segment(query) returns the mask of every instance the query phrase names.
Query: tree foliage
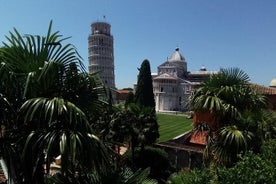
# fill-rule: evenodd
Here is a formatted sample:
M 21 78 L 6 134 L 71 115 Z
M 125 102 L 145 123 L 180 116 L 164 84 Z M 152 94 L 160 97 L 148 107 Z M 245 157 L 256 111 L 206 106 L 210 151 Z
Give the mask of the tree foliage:
M 256 183 L 268 183 L 275 184 L 276 182 L 275 180 L 276 176 L 275 170 L 276 166 L 275 157 L 275 139 L 267 142 L 262 146 L 262 150 L 260 154 L 256 154 L 249 152 L 244 156 L 241 159 L 236 165 L 230 168 L 213 166 L 213 167 L 193 170 L 189 172 L 182 172 L 175 174 L 171 176 L 167 183 L 170 184 L 180 184 L 184 183 L 191 184 L 195 183 L 202 184 L 233 184 Z
M 262 136 L 259 131 L 259 127 L 265 120 L 262 113 L 267 104 L 266 98 L 253 88 L 250 84 L 248 75 L 238 68 L 231 68 L 229 69 L 223 69 L 217 74 L 213 75 L 202 84 L 202 86 L 194 91 L 190 98 L 190 105 L 194 111 L 201 113 L 205 112 L 213 114 L 215 118 L 216 127 L 211 127 L 208 132 L 208 141 L 204 155 L 209 161 L 213 161 L 218 164 L 228 166 L 234 163 L 238 160 L 238 154 L 244 153 L 250 149 L 258 151 L 260 144 L 259 140 L 262 140 Z M 256 116 L 257 113 L 260 116 Z
M 207 111 L 211 112 L 215 114 L 219 122 L 222 123 L 222 126 L 235 123 L 241 117 L 241 113 L 248 111 L 258 110 L 258 109 L 266 107 L 266 98 L 253 89 L 249 82 L 249 76 L 241 70 L 237 68 L 231 68 L 229 69 L 222 69 L 218 74 L 214 74 L 203 83 L 202 86 L 194 91 L 190 98 L 190 104 L 191 108 L 195 111 Z
M 155 112 L 152 108 L 148 107 L 142 108 L 136 104 L 132 103 L 127 108 L 117 112 L 113 114 L 111 123 L 110 132 L 111 139 L 123 143 L 130 142 L 133 152 L 136 147 L 143 147 L 146 145 L 150 145 L 154 143 L 159 136 L 158 125 Z
M 143 170 L 135 172 L 118 169 L 116 163 L 118 156 L 113 153 L 112 146 L 106 142 L 109 131 L 111 118 L 114 108 L 110 100 L 108 91 L 96 75 L 86 73 L 82 63 L 82 59 L 73 45 L 66 42 L 68 38 L 63 38 L 58 32 L 52 32 L 52 22 L 50 22 L 49 29 L 45 36 L 33 35 L 22 35 L 15 29 L 6 37 L 6 41 L 0 49 L 0 149 L 1 167 L 8 172 L 8 178 L 10 183 L 84 183 L 99 183 L 106 179 L 106 183 L 110 183 L 112 176 L 119 183 L 143 183 L 147 181 L 148 170 Z M 57 156 L 61 158 L 60 170 L 57 175 L 51 176 L 51 167 Z
M 144 169 L 149 168 L 150 172 L 149 177 L 156 179 L 159 183 L 165 183 L 165 182 L 174 170 L 169 160 L 168 154 L 163 150 L 162 149 L 153 147 L 147 146 L 144 151 L 141 151 L 141 149 L 139 149 L 135 152 L 135 156 L 133 161 L 131 157 L 130 151 L 125 153 L 124 158 L 125 156 L 125 160 L 130 167 L 135 167 L 136 170 L 141 168 Z
M 134 96 L 133 92 L 129 92 L 127 95 L 125 103 L 125 105 L 126 109 L 128 105 L 132 103 L 134 103 Z
M 144 60 L 141 65 L 140 70 L 139 68 L 139 73 L 138 77 L 137 86 L 135 93 L 135 102 L 140 105 L 143 106 L 155 108 L 155 103 L 153 91 L 152 78 L 151 73 L 150 64 L 148 60 Z

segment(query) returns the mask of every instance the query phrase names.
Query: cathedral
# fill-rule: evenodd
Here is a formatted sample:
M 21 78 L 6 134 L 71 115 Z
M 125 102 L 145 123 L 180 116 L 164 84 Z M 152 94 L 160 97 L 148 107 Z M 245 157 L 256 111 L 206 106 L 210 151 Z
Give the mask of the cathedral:
M 153 86 L 153 91 L 155 98 L 156 107 L 156 111 L 185 111 L 189 109 L 187 102 L 188 98 L 192 91 L 194 89 L 200 85 L 203 81 L 211 75 L 219 72 L 217 71 L 207 71 L 206 67 L 201 67 L 199 71 L 195 71 L 189 72 L 187 69 L 187 63 L 185 59 L 177 47 L 173 53 L 172 53 L 171 57 L 167 59 L 164 63 L 158 66 L 156 74 L 152 74 Z

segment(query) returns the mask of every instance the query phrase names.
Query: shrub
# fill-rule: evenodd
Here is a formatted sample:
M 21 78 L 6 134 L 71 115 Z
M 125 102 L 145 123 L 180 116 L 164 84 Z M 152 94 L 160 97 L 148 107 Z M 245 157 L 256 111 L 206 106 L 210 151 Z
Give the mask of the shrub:
M 252 153 L 250 153 L 246 156 L 232 168 L 228 169 L 224 168 L 218 169 L 218 183 L 225 184 L 234 184 L 255 183 L 268 183 L 273 184 L 271 183 L 276 183 L 275 178 L 276 178 L 275 167 L 270 161 L 264 159 L 259 155 L 255 155 Z
M 144 169 L 149 167 L 150 169 L 150 173 L 149 177 L 158 180 L 159 183 L 164 183 L 174 170 L 170 163 L 168 158 L 168 154 L 163 150 L 159 148 L 149 147 L 144 147 L 146 148 L 142 151 L 140 148 L 135 151 L 134 160 L 132 160 L 131 153 L 129 150 L 124 156 L 125 156 L 126 164 L 130 167 L 131 167 L 135 170 L 140 169 L 140 168 Z
M 182 172 L 172 175 L 169 179 L 167 183 L 170 184 L 181 184 L 183 183 L 188 184 L 192 184 L 196 183 L 199 184 L 203 183 L 222 184 L 243 184 L 247 183 L 256 184 L 276 184 L 276 159 L 275 161 L 276 153 L 276 140 L 272 140 L 264 143 L 261 149 L 261 154 L 255 154 L 252 152 L 247 153 L 246 155 L 242 157 L 240 161 L 236 163 L 236 165 L 230 168 L 222 167 L 214 167 L 202 169 L 198 170 L 199 169 L 192 170 L 189 172 Z
M 205 169 L 200 169 L 202 170 L 196 169 L 193 170 L 189 172 L 181 172 L 174 174 L 168 179 L 167 184 L 206 184 L 210 183 L 211 179 L 212 179 L 212 175 L 211 175 L 209 170 Z

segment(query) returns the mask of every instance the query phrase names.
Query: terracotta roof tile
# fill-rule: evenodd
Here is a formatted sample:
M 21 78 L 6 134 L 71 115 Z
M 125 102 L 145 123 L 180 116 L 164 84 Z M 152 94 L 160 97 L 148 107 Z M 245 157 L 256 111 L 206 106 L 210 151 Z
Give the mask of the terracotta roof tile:
M 206 131 L 194 131 L 192 135 L 191 134 L 190 143 L 191 143 L 203 145 L 206 145 L 207 144 L 206 137 L 206 133 L 207 135 Z
M 256 84 L 252 84 L 250 85 L 262 94 L 265 95 L 276 95 L 276 88 L 268 87 Z

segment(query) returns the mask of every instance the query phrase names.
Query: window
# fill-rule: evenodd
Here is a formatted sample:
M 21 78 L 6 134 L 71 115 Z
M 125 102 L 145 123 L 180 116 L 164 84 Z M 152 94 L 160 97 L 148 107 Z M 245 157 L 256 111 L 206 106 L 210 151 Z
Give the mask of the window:
M 99 45 L 103 45 L 103 39 L 100 39 L 99 41 Z

